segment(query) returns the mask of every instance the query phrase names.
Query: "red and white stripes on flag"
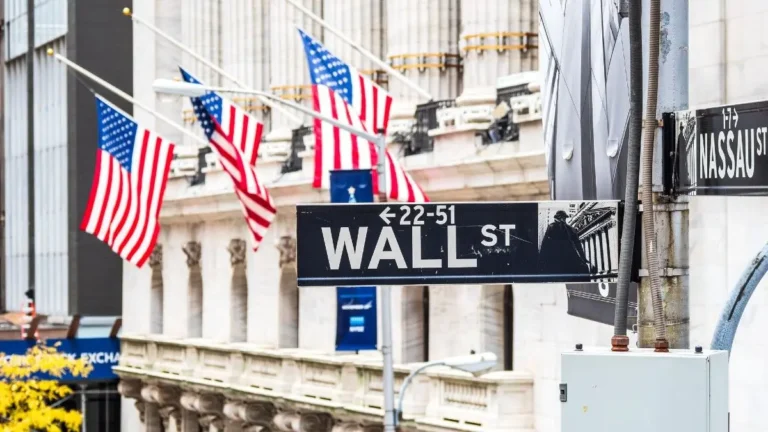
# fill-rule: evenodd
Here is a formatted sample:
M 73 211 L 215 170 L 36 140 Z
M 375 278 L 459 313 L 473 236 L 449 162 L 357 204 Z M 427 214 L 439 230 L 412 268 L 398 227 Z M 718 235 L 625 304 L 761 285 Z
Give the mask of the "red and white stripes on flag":
M 321 44 L 299 29 L 305 49 L 312 81 L 313 101 L 314 109 L 320 113 L 374 134 L 387 128 L 392 102 L 391 96 L 379 86 L 333 55 Z M 330 170 L 376 168 L 378 158 L 375 144 L 319 120 L 314 120 L 315 141 L 315 172 L 313 186 L 319 188 L 329 188 Z M 386 151 L 387 186 L 386 191 L 390 199 L 408 202 L 427 202 L 428 198 L 419 186 L 391 155 L 389 151 Z M 374 176 L 374 192 L 378 191 L 378 176 Z
M 158 219 L 167 182 L 174 145 L 148 129 L 141 127 L 130 117 L 114 107 L 101 97 L 97 96 L 97 114 L 99 125 L 95 172 L 89 200 L 80 229 L 91 234 L 107 244 L 121 257 L 140 268 L 147 261 L 156 243 L 160 228 Z
M 276 208 L 269 192 L 258 180 L 254 167 L 263 130 L 263 126 L 241 108 L 226 99 L 219 96 L 214 92 L 208 92 L 204 96 L 191 99 L 195 113 L 212 147 L 218 155 L 223 170 L 228 173 L 233 181 L 235 192 L 239 199 L 252 238 L 254 251 L 258 248 L 264 236 L 276 215 Z M 200 83 L 183 69 L 180 70 L 186 82 Z

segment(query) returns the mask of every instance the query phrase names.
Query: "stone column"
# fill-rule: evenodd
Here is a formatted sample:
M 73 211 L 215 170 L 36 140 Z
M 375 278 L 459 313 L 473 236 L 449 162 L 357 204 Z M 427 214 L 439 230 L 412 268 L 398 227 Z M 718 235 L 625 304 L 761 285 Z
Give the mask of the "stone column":
M 224 420 L 219 416 L 212 414 L 207 414 L 199 416 L 199 423 L 203 430 L 207 432 L 225 432 L 225 427 Z
M 230 342 L 245 342 L 247 337 L 247 329 L 248 325 L 247 318 L 248 294 L 245 262 L 246 260 L 246 244 L 244 240 L 240 239 L 232 239 L 228 247 L 232 269 L 231 284 L 230 335 Z
M 151 280 L 150 301 L 150 332 L 156 334 L 163 334 L 163 302 L 164 298 L 163 285 L 163 251 L 162 244 L 157 243 L 149 257 L 149 266 L 152 272 Z
M 143 417 L 142 422 L 144 423 L 146 432 L 163 432 L 162 421 L 159 412 L 160 406 L 153 400 L 150 387 L 144 387 L 141 391 L 143 410 Z M 142 409 L 137 402 L 137 408 L 142 412 Z
M 500 3 L 495 0 L 461 0 L 461 21 L 462 31 L 460 43 L 463 60 L 463 91 L 457 102 L 458 106 L 475 105 L 495 105 L 497 78 L 515 73 L 534 70 L 538 67 L 537 62 L 537 39 L 535 35 L 538 18 L 536 0 L 518 0 Z
M 197 338 L 202 337 L 202 320 L 203 288 L 203 283 L 201 271 L 201 244 L 196 241 L 189 241 L 181 248 L 186 257 L 186 262 L 188 271 L 187 275 L 186 304 L 183 308 L 186 312 L 187 329 L 186 336 L 192 338 Z
M 179 388 L 159 385 L 145 385 L 141 390 L 141 397 L 146 404 L 145 413 L 147 432 L 161 432 L 169 430 L 172 419 L 174 424 L 179 424 L 180 420 L 179 406 L 181 393 Z
M 431 94 L 434 100 L 454 99 L 460 92 L 460 60 L 458 47 L 459 25 L 459 8 L 458 0 L 390 0 L 386 2 L 387 24 L 387 47 L 388 59 L 391 65 Z M 390 77 L 389 82 L 389 90 L 394 98 L 390 123 L 390 134 L 403 128 L 409 129 L 413 120 L 415 105 L 426 101 L 401 81 Z
M 159 408 L 158 412 L 162 420 L 163 427 L 163 431 L 168 432 L 179 432 L 181 429 L 181 408 L 176 405 L 170 405 Z
M 438 286 L 430 287 L 430 335 L 429 358 L 433 360 L 447 357 L 470 354 L 470 350 L 474 350 L 478 353 L 486 351 L 494 352 L 500 360 L 504 358 L 503 347 L 503 285 L 490 285 L 476 286 L 462 285 L 460 286 Z M 501 360 L 496 369 L 504 367 Z
M 322 40 L 322 28 L 301 12 L 284 0 L 269 0 L 269 14 L 271 26 L 269 40 L 270 48 L 270 89 L 274 94 L 312 108 L 312 100 L 309 73 L 303 45 L 296 28 L 300 27 L 317 39 Z M 291 130 L 297 127 L 286 117 L 276 114 L 272 116 L 272 128 L 262 145 L 265 160 L 273 159 L 284 160 L 290 153 Z M 322 16 L 322 0 L 300 0 L 301 4 L 317 15 Z M 309 119 L 305 119 L 304 124 L 310 125 Z
M 127 402 L 131 399 L 135 400 L 133 404 L 138 414 L 138 420 L 143 424 L 145 421 L 146 406 L 144 401 L 141 396 L 142 384 L 140 380 L 130 379 L 121 379 L 118 385 L 118 391 L 121 395 L 123 399 L 123 402 Z M 124 421 L 121 422 L 125 428 L 128 424 L 132 424 L 134 429 L 138 426 L 134 420 L 135 418 L 131 414 L 127 404 L 123 403 L 123 413 L 128 414 L 123 417 Z M 130 420 L 125 417 L 131 417 Z
M 233 43 L 225 43 L 221 44 L 222 68 L 233 75 L 250 89 L 267 90 L 269 86 L 269 68 L 270 64 L 269 53 L 269 0 L 227 0 L 221 2 L 222 8 L 222 39 Z M 267 112 L 268 108 L 252 95 L 241 95 L 233 94 L 229 96 L 259 121 L 265 123 L 265 131 L 269 129 Z M 278 116 L 282 114 L 278 113 L 273 115 Z
M 281 207 L 271 228 L 267 232 L 258 251 L 246 254 L 246 264 L 248 288 L 248 343 L 281 348 L 294 348 L 298 346 L 298 306 L 299 290 L 296 283 L 295 258 L 295 218 L 292 213 L 296 209 Z
M 200 427 L 199 423 L 198 414 L 185 408 L 182 408 L 181 423 L 177 431 L 184 432 L 200 432 Z
M 385 10 L 384 6 L 385 0 L 324 0 L 324 20 L 355 41 L 360 42 L 362 46 L 381 59 L 386 59 L 386 27 L 387 21 L 384 15 Z M 327 38 L 324 42 L 329 51 L 358 70 L 362 74 L 386 88 L 388 78 L 383 69 L 361 54 L 351 46 L 338 38 L 332 36 Z

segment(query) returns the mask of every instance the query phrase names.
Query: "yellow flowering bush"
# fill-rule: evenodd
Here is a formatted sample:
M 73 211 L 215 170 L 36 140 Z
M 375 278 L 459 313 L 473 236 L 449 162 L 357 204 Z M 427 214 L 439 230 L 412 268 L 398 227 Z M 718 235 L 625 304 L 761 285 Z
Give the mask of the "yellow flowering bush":
M 74 359 L 57 351 L 58 343 L 53 346 L 38 344 L 30 348 L 25 355 L 14 355 L 10 357 L 0 353 L 0 432 L 26 432 L 33 430 L 50 432 L 79 431 L 82 420 L 81 412 L 50 405 L 74 392 L 69 386 L 60 384 L 59 379 L 66 374 L 76 377 L 85 377 L 91 372 L 92 366 L 83 359 Z

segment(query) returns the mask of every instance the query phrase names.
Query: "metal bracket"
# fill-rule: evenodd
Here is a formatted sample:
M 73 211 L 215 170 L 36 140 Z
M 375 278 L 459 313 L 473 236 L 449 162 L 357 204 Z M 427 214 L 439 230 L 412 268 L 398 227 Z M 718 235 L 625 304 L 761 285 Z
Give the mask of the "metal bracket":
M 567 384 L 562 382 L 559 386 L 559 394 L 560 402 L 567 402 Z
M 689 269 L 685 268 L 662 268 L 658 270 L 661 277 L 676 277 L 689 275 Z M 640 269 L 638 273 L 640 277 L 648 277 L 650 272 L 646 269 Z
M 628 18 L 629 16 L 628 6 L 629 4 L 629 0 L 620 0 L 619 11 L 619 16 L 622 18 Z

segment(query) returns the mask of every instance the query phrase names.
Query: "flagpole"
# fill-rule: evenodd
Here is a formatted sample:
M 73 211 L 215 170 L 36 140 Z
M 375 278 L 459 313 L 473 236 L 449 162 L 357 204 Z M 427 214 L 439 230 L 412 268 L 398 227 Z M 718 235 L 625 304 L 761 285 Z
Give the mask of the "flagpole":
M 394 401 L 394 366 L 392 334 L 392 309 L 391 286 L 381 286 L 382 324 L 382 343 L 381 347 L 383 364 L 382 375 L 382 387 L 384 402 L 384 417 L 383 422 L 384 432 L 395 432 L 397 423 Z M 384 203 L 388 202 L 386 177 L 386 137 L 384 129 L 379 129 L 377 139 L 375 140 L 377 151 L 378 196 L 379 202 Z
M 263 91 L 255 90 L 230 88 L 210 86 L 201 84 L 181 82 L 165 79 L 156 79 L 153 84 L 154 90 L 159 93 L 163 93 L 180 95 L 192 97 L 201 97 L 207 92 L 232 93 L 250 94 L 262 96 L 283 105 L 294 109 L 314 118 L 321 120 L 373 143 L 377 143 L 383 135 L 375 135 L 312 110 L 294 102 L 286 100 Z
M 64 64 L 68 67 L 90 79 L 130 103 L 135 105 L 178 130 L 184 134 L 192 138 L 204 146 L 209 146 L 203 139 L 181 126 L 136 100 L 134 98 L 113 85 L 56 52 L 53 49 L 49 48 L 46 53 Z
M 330 26 L 327 22 L 299 3 L 295 0 L 285 0 L 298 9 L 320 25 L 347 43 L 364 56 L 384 69 L 390 75 L 400 80 L 409 87 L 418 93 L 429 101 L 434 98 L 429 93 L 410 80 L 398 71 L 359 44 L 353 41 L 334 27 Z
M 131 9 L 127 7 L 123 9 L 123 14 L 131 18 L 133 21 L 146 27 L 175 46 L 193 57 L 232 82 L 237 86 L 245 89 L 251 87 L 244 84 L 238 79 L 193 50 L 152 24 L 149 23 L 132 13 Z M 259 97 L 260 101 L 271 108 L 279 112 L 287 117 L 298 126 L 303 126 L 303 121 L 301 119 L 264 97 Z

